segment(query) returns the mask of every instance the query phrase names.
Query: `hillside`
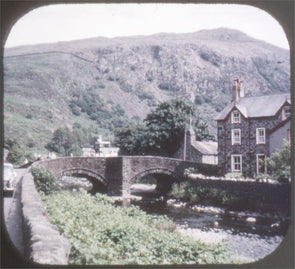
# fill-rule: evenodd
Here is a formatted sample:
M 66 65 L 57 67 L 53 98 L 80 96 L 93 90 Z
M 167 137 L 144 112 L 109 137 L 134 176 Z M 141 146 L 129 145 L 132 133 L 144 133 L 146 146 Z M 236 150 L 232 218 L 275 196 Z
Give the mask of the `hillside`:
M 233 79 L 238 78 L 242 80 L 246 96 L 276 93 L 290 91 L 290 66 L 289 51 L 282 49 L 252 38 L 238 31 L 223 28 L 214 30 L 205 30 L 189 34 L 160 34 L 149 36 L 139 36 L 109 39 L 101 37 L 91 39 L 31 46 L 25 46 L 6 49 L 4 53 L 4 116 L 5 138 L 10 137 L 16 138 L 25 145 L 33 139 L 35 148 L 42 148 L 50 139 L 54 130 L 62 126 L 72 127 L 75 122 L 93 134 L 112 134 L 113 130 L 129 121 L 138 122 L 160 102 L 177 97 L 192 101 L 197 105 L 201 115 L 209 123 L 211 132 L 215 135 L 215 125 L 214 118 L 231 99 L 231 88 Z

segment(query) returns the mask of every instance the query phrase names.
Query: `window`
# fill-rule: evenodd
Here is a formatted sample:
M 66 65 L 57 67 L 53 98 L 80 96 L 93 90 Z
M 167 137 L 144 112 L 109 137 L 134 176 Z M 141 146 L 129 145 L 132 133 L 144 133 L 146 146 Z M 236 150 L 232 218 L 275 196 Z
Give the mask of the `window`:
M 286 106 L 283 108 L 282 115 L 282 120 L 286 120 L 287 118 L 291 116 L 291 106 Z
M 265 155 L 263 154 L 258 154 L 256 155 L 256 159 L 257 175 L 258 175 L 262 173 L 266 173 L 267 171 L 266 166 L 266 162 Z
M 232 123 L 232 124 L 236 123 L 240 123 L 240 113 L 236 110 L 234 111 L 233 111 L 231 115 Z
M 231 155 L 231 171 L 234 172 L 242 172 L 242 155 Z
M 265 144 L 265 128 L 257 128 L 256 131 L 256 144 Z
M 232 145 L 237 145 L 241 144 L 241 130 L 239 129 L 232 129 Z

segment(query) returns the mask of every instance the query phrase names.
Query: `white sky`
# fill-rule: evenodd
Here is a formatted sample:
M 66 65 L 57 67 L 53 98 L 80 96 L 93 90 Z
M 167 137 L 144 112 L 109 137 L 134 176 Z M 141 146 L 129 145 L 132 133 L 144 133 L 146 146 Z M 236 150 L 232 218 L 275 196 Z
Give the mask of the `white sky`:
M 66 5 L 64 4 L 48 6 L 36 9 L 23 16 L 13 27 L 6 42 L 5 47 L 10 47 L 22 45 L 44 43 L 81 39 L 100 36 L 111 37 L 134 35 L 148 35 L 161 32 L 172 33 L 188 33 L 206 29 L 211 29 L 225 27 L 239 30 L 254 38 L 259 39 L 283 48 L 289 49 L 289 45 L 287 39 L 283 30 L 279 23 L 270 15 L 264 11 L 250 6 L 240 5 L 218 4 L 128 4 L 76 4 Z

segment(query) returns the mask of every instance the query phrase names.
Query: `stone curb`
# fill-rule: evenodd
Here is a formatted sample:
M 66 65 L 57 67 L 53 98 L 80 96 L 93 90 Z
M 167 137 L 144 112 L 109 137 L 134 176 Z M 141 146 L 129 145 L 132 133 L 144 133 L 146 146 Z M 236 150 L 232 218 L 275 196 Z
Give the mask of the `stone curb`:
M 67 265 L 70 253 L 71 245 L 69 240 L 61 236 L 56 226 L 50 223 L 50 222 L 46 216 L 46 210 L 39 194 L 35 187 L 31 173 L 27 170 L 22 179 L 22 190 L 21 201 L 23 213 L 23 222 L 25 234 L 24 240 L 25 238 L 26 253 L 33 261 L 41 264 L 62 265 Z

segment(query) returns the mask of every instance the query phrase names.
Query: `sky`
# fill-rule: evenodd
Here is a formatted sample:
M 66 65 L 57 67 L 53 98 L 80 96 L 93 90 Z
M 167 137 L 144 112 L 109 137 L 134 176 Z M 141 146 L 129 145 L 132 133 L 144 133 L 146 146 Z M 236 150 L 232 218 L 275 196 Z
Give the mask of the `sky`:
M 224 27 L 239 30 L 254 38 L 265 41 L 274 45 L 287 49 L 289 49 L 289 45 L 283 29 L 277 21 L 265 11 L 251 6 L 226 4 L 168 4 L 162 3 L 144 4 L 127 3 L 123 4 L 64 4 L 52 5 L 35 9 L 21 17 L 12 28 L 6 41 L 5 47 L 12 47 L 22 45 L 26 45 L 64 41 L 81 39 L 102 36 L 107 37 L 112 37 L 138 35 L 149 35 L 157 33 L 189 33 L 207 29 L 213 29 Z

